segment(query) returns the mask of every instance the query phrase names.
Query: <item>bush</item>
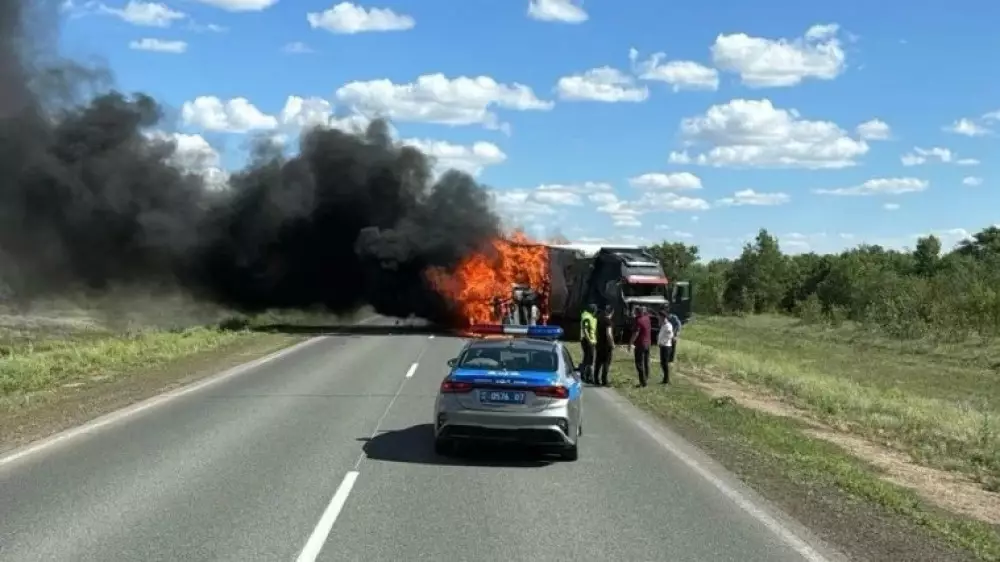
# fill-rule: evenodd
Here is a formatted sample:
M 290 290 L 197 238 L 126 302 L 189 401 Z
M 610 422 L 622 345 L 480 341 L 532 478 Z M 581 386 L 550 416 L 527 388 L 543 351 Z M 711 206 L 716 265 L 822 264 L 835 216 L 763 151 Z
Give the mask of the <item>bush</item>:
M 669 267 L 671 278 L 691 279 L 695 311 L 705 314 L 726 314 L 739 315 L 778 312 L 796 315 L 807 323 L 828 322 L 836 326 L 850 320 L 870 329 L 898 339 L 933 337 L 941 341 L 957 340 L 975 336 L 990 338 L 1000 336 L 1000 227 L 987 227 L 942 256 L 940 241 L 931 236 L 919 239 L 913 251 L 902 251 L 864 245 L 834 255 L 802 254 L 793 256 L 781 253 L 778 239 L 762 229 L 736 260 L 715 260 L 708 263 L 696 262 L 698 248 L 665 242 L 650 249 Z

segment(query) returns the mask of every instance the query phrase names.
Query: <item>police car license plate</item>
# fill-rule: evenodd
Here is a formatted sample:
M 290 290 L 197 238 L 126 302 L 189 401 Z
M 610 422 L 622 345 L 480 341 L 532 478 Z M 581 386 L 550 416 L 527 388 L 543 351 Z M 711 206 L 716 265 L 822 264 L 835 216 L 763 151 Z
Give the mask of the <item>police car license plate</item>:
M 481 403 L 501 404 L 523 404 L 525 401 L 525 392 L 521 391 L 508 391 L 482 390 L 479 393 L 479 398 Z

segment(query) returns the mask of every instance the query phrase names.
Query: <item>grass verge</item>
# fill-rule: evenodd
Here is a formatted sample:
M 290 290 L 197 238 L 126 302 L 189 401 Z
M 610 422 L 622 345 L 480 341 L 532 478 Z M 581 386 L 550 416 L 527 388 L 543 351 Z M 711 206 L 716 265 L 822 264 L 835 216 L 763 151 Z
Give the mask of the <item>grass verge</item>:
M 940 420 L 951 420 L 953 435 L 955 427 L 977 428 L 950 411 L 938 417 L 930 417 L 931 407 L 920 400 L 933 400 L 914 391 L 887 390 L 881 395 L 855 381 L 842 387 L 848 376 L 831 374 L 846 361 L 855 363 L 854 370 L 873 369 L 906 351 L 888 345 L 867 347 L 883 354 L 876 360 L 844 356 L 850 340 L 836 340 L 824 333 L 815 339 L 826 347 L 818 351 L 801 338 L 791 343 L 771 340 L 742 342 L 738 331 L 720 332 L 720 325 L 733 326 L 735 321 L 769 323 L 783 333 L 800 330 L 784 321 L 768 318 L 753 320 L 725 319 L 701 321 L 686 328 L 673 384 L 660 387 L 656 351 L 651 361 L 654 371 L 650 387 L 635 389 L 635 369 L 628 354 L 618 351 L 611 370 L 616 390 L 635 404 L 661 418 L 795 518 L 857 560 L 1000 561 L 1000 528 L 941 509 L 913 490 L 888 481 L 883 471 L 834 443 L 810 435 L 808 422 L 742 406 L 734 400 L 710 395 L 693 379 L 684 374 L 707 366 L 742 383 L 753 383 L 773 390 L 808 389 L 816 394 L 790 394 L 791 398 L 839 420 L 881 419 L 883 428 L 897 427 L 872 413 L 867 417 L 846 417 L 860 412 L 891 411 L 914 427 L 915 418 L 933 429 Z M 777 359 L 797 351 L 800 363 L 782 363 Z M 970 438 L 982 434 L 970 430 L 966 443 L 977 443 Z M 829 354 L 837 355 L 841 361 L 822 361 Z
M 967 474 L 987 490 L 1000 492 L 1000 349 L 978 341 L 972 350 L 967 344 L 938 345 L 932 342 L 897 343 L 849 328 L 826 329 L 804 326 L 792 319 L 772 317 L 707 318 L 687 326 L 678 359 L 681 366 L 706 367 L 735 381 L 769 390 L 827 423 L 906 452 L 923 464 Z
M 616 361 L 615 388 L 636 405 L 666 420 L 752 486 L 839 547 L 864 559 L 889 560 L 959 560 L 963 557 L 933 544 L 916 540 L 890 521 L 869 512 L 833 521 L 820 511 L 843 512 L 851 500 L 860 500 L 926 529 L 947 543 L 970 553 L 978 560 L 1000 561 L 1000 535 L 989 525 L 946 513 L 923 501 L 915 492 L 885 481 L 876 469 L 833 444 L 807 436 L 801 423 L 740 406 L 733 402 L 708 396 L 700 388 L 681 379 L 664 388 L 654 384 L 646 388 L 634 388 L 634 369 L 629 361 Z M 833 493 L 841 494 L 849 501 L 844 505 Z M 863 537 L 877 528 L 875 536 Z M 802 502 L 813 502 L 814 510 Z M 841 504 L 835 509 L 830 509 L 831 504 Z
M 340 318 L 311 313 L 284 315 L 273 313 L 252 317 L 224 317 L 218 324 L 168 329 L 149 327 L 116 330 L 86 319 L 55 316 L 2 316 L 0 324 L 0 453 L 141 400 L 281 349 L 304 339 L 302 335 L 256 331 L 255 327 L 274 323 L 319 325 L 353 322 L 368 314 L 366 310 Z

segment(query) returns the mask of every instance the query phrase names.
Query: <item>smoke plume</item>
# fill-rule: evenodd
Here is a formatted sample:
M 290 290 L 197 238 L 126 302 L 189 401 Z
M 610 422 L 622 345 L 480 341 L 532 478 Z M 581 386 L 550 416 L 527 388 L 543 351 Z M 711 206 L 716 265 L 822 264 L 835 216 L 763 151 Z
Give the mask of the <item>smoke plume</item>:
M 0 278 L 19 299 L 35 299 L 86 289 L 99 292 L 125 286 L 159 288 L 179 286 L 196 297 L 239 310 L 324 307 L 339 313 L 368 303 L 382 314 L 446 320 L 446 305 L 424 279 L 428 267 L 451 268 L 500 232 L 499 218 L 491 211 L 487 191 L 466 174 L 452 171 L 433 181 L 432 162 L 415 148 L 394 144 L 385 122 L 375 121 L 363 135 L 319 127 L 302 134 L 299 153 L 289 158 L 263 140 L 256 145 L 248 167 L 232 175 L 226 190 L 210 189 L 199 175 L 188 173 L 170 163 L 177 146 L 160 136 L 150 135 L 162 118 L 161 106 L 148 95 L 106 92 L 74 104 L 75 94 L 92 77 L 70 62 L 42 64 L 43 34 L 26 24 L 37 14 L 30 0 L 0 0 Z

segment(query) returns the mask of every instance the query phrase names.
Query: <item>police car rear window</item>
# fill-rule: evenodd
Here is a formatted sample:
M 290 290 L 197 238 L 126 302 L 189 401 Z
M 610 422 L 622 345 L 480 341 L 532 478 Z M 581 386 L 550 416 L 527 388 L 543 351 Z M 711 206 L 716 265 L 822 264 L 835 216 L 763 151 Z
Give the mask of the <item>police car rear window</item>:
M 554 352 L 546 350 L 521 350 L 496 347 L 470 348 L 462 358 L 457 367 L 467 369 L 484 369 L 514 371 L 556 371 L 558 367 L 558 361 L 557 356 Z

